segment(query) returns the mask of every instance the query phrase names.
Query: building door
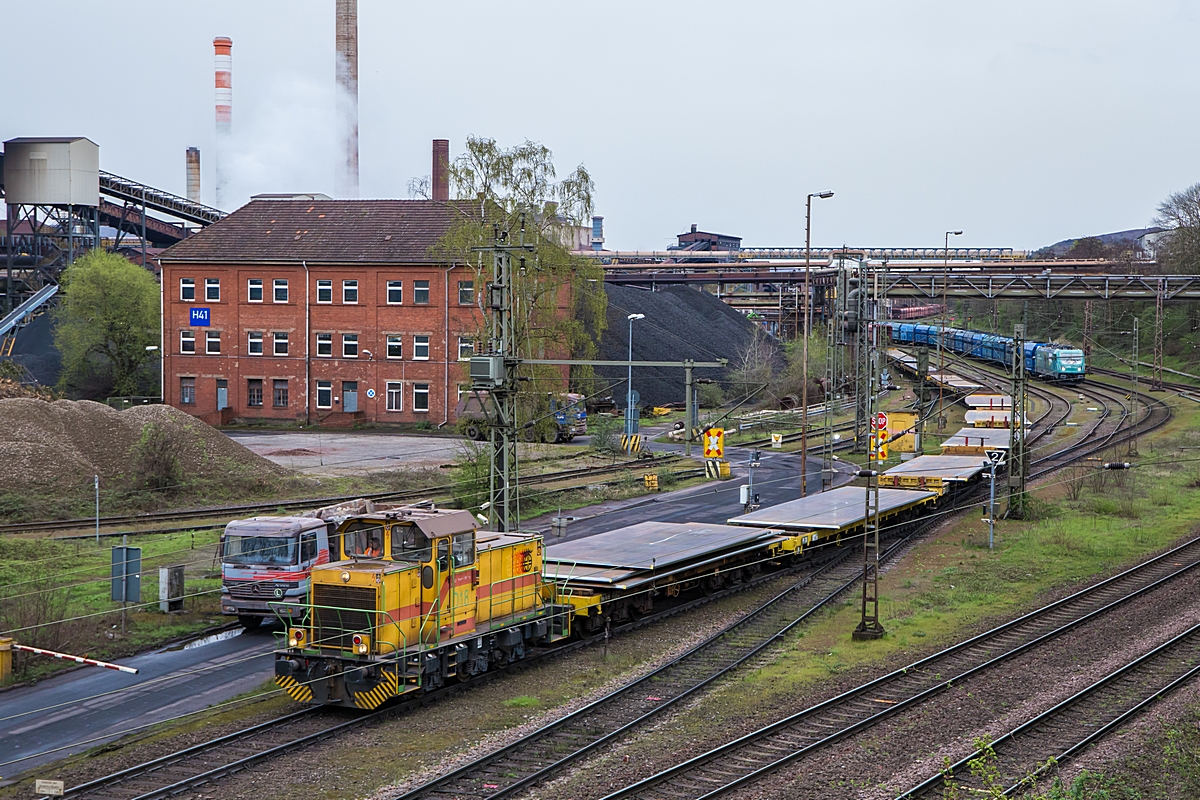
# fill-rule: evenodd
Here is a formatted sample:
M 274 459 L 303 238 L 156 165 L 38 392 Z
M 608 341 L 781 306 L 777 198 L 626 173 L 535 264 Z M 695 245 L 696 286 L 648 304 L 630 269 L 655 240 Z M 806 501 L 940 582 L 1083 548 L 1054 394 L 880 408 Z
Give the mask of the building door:
M 358 412 L 357 394 L 357 382 L 344 382 L 342 390 L 343 398 L 343 411 L 350 413 Z
M 221 410 L 229 407 L 228 398 L 228 392 L 227 381 L 222 379 L 217 379 L 217 410 Z

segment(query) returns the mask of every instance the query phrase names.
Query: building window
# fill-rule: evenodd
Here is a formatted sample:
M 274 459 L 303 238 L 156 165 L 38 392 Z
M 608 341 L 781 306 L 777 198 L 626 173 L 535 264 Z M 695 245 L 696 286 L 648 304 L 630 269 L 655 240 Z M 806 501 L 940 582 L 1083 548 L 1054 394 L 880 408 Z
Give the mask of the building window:
M 263 404 L 263 381 L 260 379 L 249 379 L 247 382 L 247 405 L 251 407 L 261 407 Z
M 342 334 L 343 358 L 358 358 L 358 334 Z
M 333 334 L 329 333 L 317 333 L 316 338 L 317 350 L 316 354 L 320 357 L 332 357 L 332 338 Z
M 285 332 L 275 332 L 273 335 L 273 351 L 275 356 L 287 356 L 288 352 L 289 344 L 288 340 L 289 334 Z
M 430 338 L 427 334 L 414 336 L 413 355 L 413 359 L 418 360 L 428 360 L 430 351 Z
M 316 399 L 317 408 L 322 409 L 332 408 L 332 381 L 316 381 L 317 388 Z
M 195 301 L 195 279 L 191 278 L 180 278 L 180 300 L 190 302 Z
M 428 304 L 430 301 L 429 280 L 419 281 L 414 281 L 414 304 Z
M 263 302 L 263 279 L 248 279 L 248 302 L 253 303 L 259 303 Z
M 273 295 L 275 303 L 288 303 L 288 279 L 275 279 L 273 282 Z
M 390 359 L 400 359 L 403 357 L 402 352 L 402 335 L 386 335 L 386 357 Z
M 180 378 L 180 404 L 195 404 L 195 378 Z
M 413 412 L 429 412 L 429 384 L 425 383 L 417 383 L 413 385 Z
M 248 355 L 263 355 L 263 332 L 248 332 Z
M 220 280 L 215 278 L 205 278 L 205 299 L 209 302 L 220 302 Z
M 403 396 L 403 384 L 399 382 L 386 382 L 386 410 L 398 412 L 403 410 L 402 398 Z
M 288 380 L 273 380 L 273 407 L 278 408 L 284 408 L 289 405 Z
M 387 303 L 395 305 L 402 303 L 403 292 L 402 285 L 402 281 L 387 281 L 386 287 L 387 289 Z
M 343 304 L 358 304 L 358 280 L 345 280 L 342 282 L 343 292 Z
M 196 347 L 195 332 L 190 330 L 182 330 L 180 333 L 180 353 L 187 354 L 191 354 L 196 352 Z
M 221 354 L 221 348 L 220 331 L 208 331 L 206 334 L 206 354 Z
M 317 280 L 317 303 L 326 304 L 332 303 L 332 280 Z
M 467 337 L 458 337 L 458 360 L 468 360 L 475 354 L 475 342 L 473 338 Z
M 458 281 L 458 303 L 461 305 L 473 305 L 475 298 L 474 285 L 473 281 Z

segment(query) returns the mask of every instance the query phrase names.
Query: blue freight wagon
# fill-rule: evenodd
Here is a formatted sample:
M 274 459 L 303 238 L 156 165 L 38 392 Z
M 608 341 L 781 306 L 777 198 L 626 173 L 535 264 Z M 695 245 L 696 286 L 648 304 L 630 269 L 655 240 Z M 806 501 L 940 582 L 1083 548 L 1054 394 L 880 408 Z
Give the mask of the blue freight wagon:
M 885 324 L 890 331 L 892 341 L 901 344 L 921 344 L 937 347 L 940 332 L 943 348 L 962 355 L 1008 366 L 1012 363 L 1013 339 L 980 332 L 924 324 L 893 321 Z M 1085 357 L 1081 350 L 1064 345 L 1026 341 L 1023 348 L 1026 372 L 1039 379 L 1066 384 L 1080 383 L 1086 375 Z

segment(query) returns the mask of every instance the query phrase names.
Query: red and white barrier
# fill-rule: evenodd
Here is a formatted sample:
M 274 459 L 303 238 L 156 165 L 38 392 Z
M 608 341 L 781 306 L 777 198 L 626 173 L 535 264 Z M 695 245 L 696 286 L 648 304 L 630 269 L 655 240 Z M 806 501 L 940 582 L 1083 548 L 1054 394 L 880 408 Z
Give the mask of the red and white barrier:
M 11 647 L 15 650 L 19 650 L 76 662 L 81 664 L 92 665 L 115 670 L 131 674 L 138 674 L 138 669 L 102 661 L 48 650 L 14 643 Z

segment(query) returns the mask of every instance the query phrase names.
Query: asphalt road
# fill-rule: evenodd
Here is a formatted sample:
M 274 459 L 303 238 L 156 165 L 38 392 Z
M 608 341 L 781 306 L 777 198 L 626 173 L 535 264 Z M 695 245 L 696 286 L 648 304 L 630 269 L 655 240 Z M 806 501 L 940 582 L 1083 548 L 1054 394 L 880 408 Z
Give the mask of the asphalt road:
M 0 776 L 7 778 L 32 769 L 36 777 L 55 778 L 34 768 L 84 750 L 128 732 L 218 703 L 255 688 L 272 675 L 275 638 L 271 629 L 250 632 L 229 631 L 228 638 L 140 655 L 118 662 L 141 670 L 137 676 L 97 667 L 81 669 L 0 694 Z
M 740 499 L 740 486 L 748 482 L 750 449 L 730 447 L 726 454 L 733 476 L 731 480 L 707 483 L 694 487 L 647 498 L 602 503 L 595 506 L 563 512 L 569 519 L 566 536 L 562 538 L 551 535 L 551 518 L 558 513 L 544 515 L 524 522 L 522 527 L 542 531 L 548 544 L 571 540 L 647 521 L 721 523 L 744 512 Z M 793 453 L 775 452 L 768 449 L 760 451 L 760 467 L 754 469 L 754 491 L 760 496 L 760 505 L 764 507 L 796 499 L 800 496 L 800 455 Z M 643 428 L 645 447 L 655 452 L 683 452 L 682 445 L 648 441 L 664 434 L 668 426 Z M 807 488 L 810 493 L 820 492 L 822 461 L 810 456 L 807 465 Z M 841 470 L 833 484 L 839 487 L 853 479 L 846 472 L 852 467 L 844 462 L 834 462 Z

